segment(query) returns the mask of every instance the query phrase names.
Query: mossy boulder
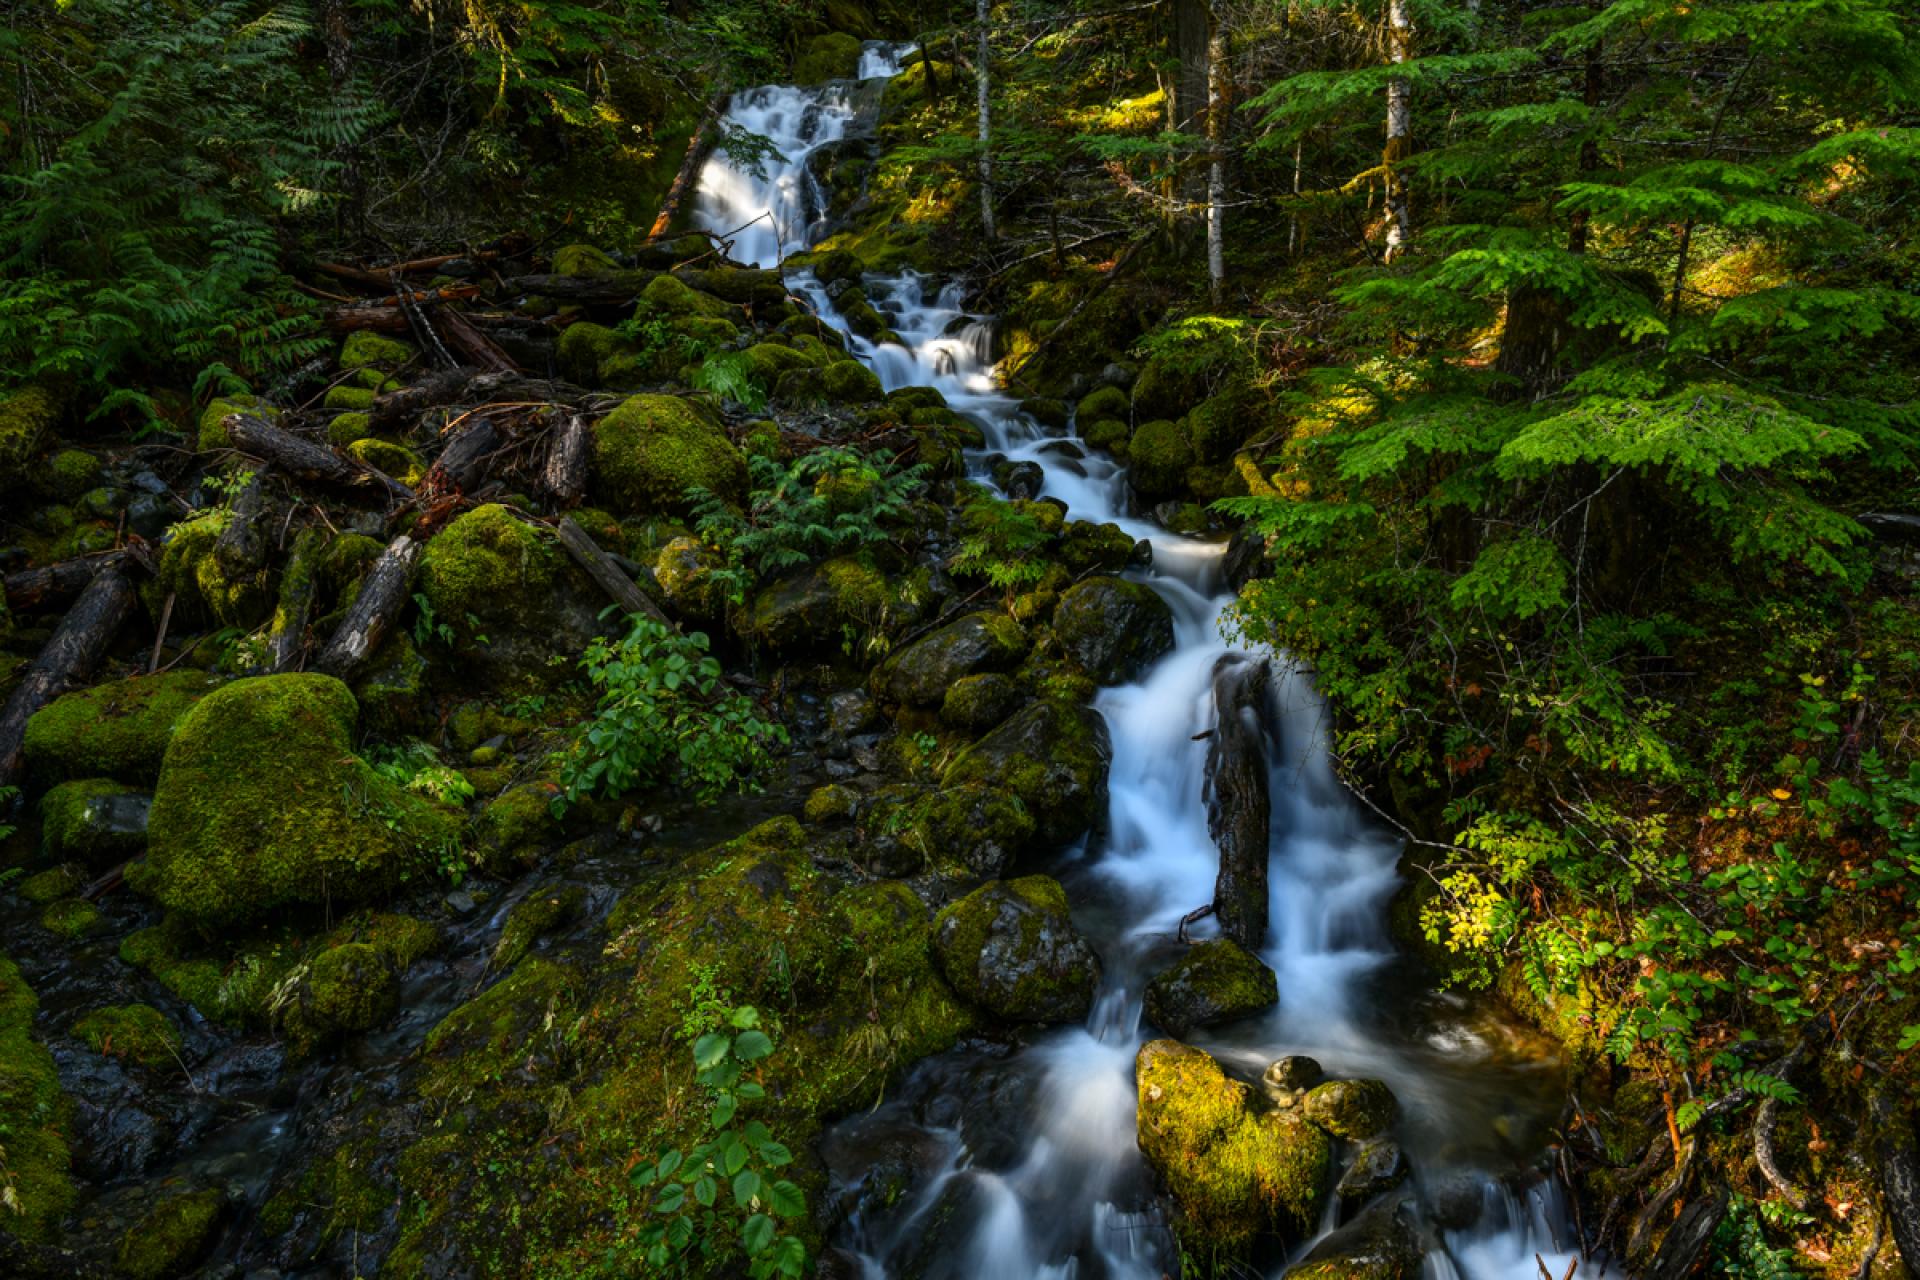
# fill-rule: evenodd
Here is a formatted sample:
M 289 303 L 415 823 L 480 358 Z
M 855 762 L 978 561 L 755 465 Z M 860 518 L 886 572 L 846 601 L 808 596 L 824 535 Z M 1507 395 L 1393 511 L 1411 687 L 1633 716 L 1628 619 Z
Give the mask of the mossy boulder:
M 61 449 L 41 462 L 32 473 L 32 486 L 37 493 L 55 502 L 72 503 L 94 489 L 101 475 L 100 461 L 93 454 L 77 449 Z
M 191 1273 L 215 1240 L 225 1205 L 225 1195 L 215 1188 L 173 1196 L 158 1205 L 122 1237 L 115 1254 L 115 1272 L 135 1280 L 176 1280 Z
M 176 616 L 189 621 L 203 621 L 248 630 L 265 620 L 273 602 L 271 569 L 266 565 L 234 572 L 216 552 L 216 543 L 233 518 L 229 511 L 218 508 L 172 526 L 167 538 L 153 582 L 146 588 L 157 615 L 159 601 L 171 592 L 176 598 Z
M 410 487 L 418 486 L 425 476 L 426 463 L 414 450 L 397 442 L 369 436 L 354 441 L 343 450 L 348 456 L 377 471 Z
M 429 665 L 406 631 L 394 631 L 368 660 L 365 669 L 356 677 L 352 689 L 361 710 L 361 723 L 366 734 L 385 739 L 397 739 L 426 729 L 431 721 L 432 711 L 426 702 Z
M 1055 554 L 1062 565 L 1076 577 L 1094 570 L 1110 573 L 1118 572 L 1135 561 L 1138 545 L 1136 540 L 1116 524 L 1072 521 L 1065 526 L 1060 543 Z
M 1065 893 L 1057 881 L 1045 876 L 1029 876 L 1014 880 L 990 882 L 943 909 L 935 919 L 933 946 L 942 971 L 958 993 L 1000 1018 L 1014 1022 L 1047 1023 L 1080 1021 L 1089 1012 L 1100 975 L 1099 959 L 1073 926 Z
M 1287 1234 L 1302 1235 L 1314 1226 L 1330 1166 L 1332 1145 L 1327 1135 L 1291 1110 L 1261 1110 L 1249 1085 L 1229 1077 L 1211 1055 L 1173 1039 L 1161 1039 L 1147 1043 L 1136 1057 L 1138 1143 L 1144 1157 L 1165 1183 L 1176 1205 L 1176 1228 L 1183 1252 L 1223 1263 L 1246 1259 L 1260 1240 Z
M 1075 407 L 1075 420 L 1083 435 L 1087 427 L 1095 422 L 1108 419 L 1117 419 L 1124 422 L 1131 417 L 1132 407 L 1128 394 L 1118 387 L 1108 386 L 1099 388 L 1080 399 Z
M 343 343 L 338 363 L 345 369 L 375 369 L 390 374 L 415 358 L 418 352 L 411 344 L 366 330 L 359 330 L 350 334 Z
M 524 897 L 508 914 L 489 959 L 489 968 L 503 972 L 513 969 L 540 938 L 561 927 L 581 914 L 586 904 L 586 891 L 582 886 L 557 884 L 538 887 Z
M 995 671 L 961 676 L 947 689 L 941 703 L 940 718 L 943 723 L 962 730 L 980 732 L 999 724 L 1019 707 L 1023 699 L 1020 687 L 1010 676 Z
M 103 930 L 106 926 L 105 918 L 92 902 L 77 897 L 60 900 L 47 905 L 40 915 L 41 927 L 63 939 L 74 940 Z
M 28 723 L 23 749 L 32 774 L 44 780 L 109 777 L 126 782 L 146 782 L 158 777 L 163 756 L 181 718 L 220 683 L 203 672 L 186 670 L 108 682 L 63 695 L 34 715 Z
M 1174 964 L 1151 979 L 1144 996 L 1147 1020 L 1176 1037 L 1184 1038 L 1196 1029 L 1223 1024 L 1273 1007 L 1278 1001 L 1277 978 L 1271 969 L 1231 939 L 1219 938 L 1193 945 Z
M 1107 798 L 1107 774 L 1111 759 L 1111 744 L 1104 719 L 1093 709 L 1044 698 L 1021 710 L 963 752 L 948 766 L 941 781 L 948 787 L 975 782 L 1020 801 L 1034 819 L 1034 844 L 1022 852 L 1057 848 L 1081 837 L 1104 818 Z
M 714 575 L 726 566 L 725 555 L 696 538 L 683 535 L 672 539 L 656 554 L 653 564 L 655 580 L 676 615 L 701 623 L 716 622 L 724 616 L 728 600 L 727 587 Z
M 962 617 L 891 656 L 875 673 L 874 689 L 897 703 L 913 707 L 940 707 L 956 681 L 971 674 L 1012 670 L 1028 652 L 1027 638 L 1019 624 L 1002 612 L 981 612 Z
M 692 288 L 680 277 L 669 273 L 654 278 L 640 294 L 639 304 L 655 314 L 678 319 L 698 317 L 732 322 L 740 319 L 742 314 L 739 306 Z
M 569 379 L 583 386 L 592 387 L 600 384 L 602 377 L 601 370 L 610 359 L 629 348 L 613 329 L 592 322 L 578 321 L 563 329 L 556 343 L 556 361 L 562 373 Z
M 781 374 L 774 386 L 774 394 L 780 401 L 802 405 L 853 405 L 874 403 L 883 399 L 884 393 L 878 377 L 867 367 L 855 360 L 843 359 L 825 365 L 800 368 Z
M 1180 418 L 1208 396 L 1216 372 L 1210 364 L 1182 357 L 1155 356 L 1145 363 L 1133 385 L 1131 403 L 1137 421 Z
M 325 409 L 345 412 L 354 411 L 363 412 L 371 407 L 377 395 L 374 389 L 348 384 L 337 384 L 329 389 L 322 403 Z
M 4 1134 L 6 1183 L 11 1203 L 0 1215 L 0 1230 L 30 1244 L 48 1242 L 76 1199 L 70 1169 L 71 1104 L 62 1090 L 54 1059 L 31 1034 L 38 1001 L 9 957 L 0 952 L 0 1134 Z
M 619 264 L 609 255 L 595 246 L 583 244 L 575 244 L 561 247 L 553 253 L 551 266 L 554 274 L 569 277 L 599 277 L 613 274 L 620 269 Z
M 1053 614 L 1054 634 L 1065 652 L 1101 685 L 1114 685 L 1130 681 L 1174 647 L 1174 632 L 1171 608 L 1147 585 L 1109 576 L 1097 576 L 1078 583 L 1063 594 Z
M 861 56 L 861 41 L 854 36 L 840 32 L 831 32 L 812 37 L 804 42 L 794 61 L 793 71 L 794 83 L 801 85 L 815 85 L 829 80 L 854 78 Z
M 178 1066 L 182 1043 L 180 1032 L 167 1016 L 147 1004 L 102 1007 L 87 1014 L 74 1023 L 72 1034 L 96 1053 L 127 1060 L 146 1068 L 164 1070 Z
M 343 412 L 335 415 L 330 421 L 327 429 L 328 441 L 336 447 L 344 449 L 358 442 L 372 437 L 374 433 L 369 415 L 364 412 Z
M 788 290 L 781 273 L 771 269 L 727 266 L 722 267 L 682 268 L 674 273 L 676 278 L 698 292 L 740 307 L 777 307 L 786 301 Z
M 693 401 L 670 395 L 635 395 L 606 416 L 594 428 L 594 487 L 604 503 L 618 512 L 684 514 L 691 509 L 690 489 L 704 489 L 730 502 L 739 502 L 746 493 L 746 461 L 716 421 Z
M 757 643 L 780 655 L 836 651 L 842 643 L 844 626 L 859 626 L 880 619 L 893 597 L 886 578 L 865 555 L 837 557 L 772 582 L 754 597 L 748 624 L 749 633 Z
M 1035 820 L 1025 804 L 1018 796 L 978 783 L 928 788 L 908 783 L 882 790 L 861 811 L 864 838 L 862 864 L 897 874 L 908 874 L 928 865 L 940 876 L 967 883 L 1004 876 L 1012 867 L 1020 854 L 1035 847 Z
M 1267 397 L 1245 379 L 1234 379 L 1192 408 L 1187 417 L 1186 432 L 1197 459 L 1206 463 L 1219 463 L 1231 458 L 1240 445 L 1269 424 L 1270 407 Z
M 1306 1094 L 1303 1104 L 1304 1113 L 1309 1120 L 1334 1136 L 1361 1142 L 1376 1137 L 1388 1130 L 1397 1115 L 1397 1103 L 1390 1089 L 1384 1082 L 1374 1079 L 1331 1080 L 1314 1088 Z
M 288 674 L 238 680 L 207 695 L 184 716 L 167 751 L 151 810 L 148 857 L 130 883 L 181 916 L 209 927 L 245 922 L 288 906 L 350 903 L 390 891 L 405 879 L 431 870 L 440 854 L 459 845 L 459 826 L 453 818 L 376 773 L 351 750 L 358 707 L 347 687 L 329 676 Z
M 1144 421 L 1135 430 L 1128 446 L 1129 477 L 1136 491 L 1149 499 L 1176 496 L 1184 492 L 1188 472 L 1195 460 L 1192 448 L 1178 422 L 1162 419 Z
M 31 875 L 19 881 L 13 891 L 25 901 L 37 905 L 46 905 L 75 893 L 86 883 L 86 873 L 76 863 L 62 863 Z
M 399 973 L 393 957 L 373 943 L 354 941 L 322 950 L 308 962 L 305 972 L 296 978 L 285 1002 L 276 1012 L 276 1018 L 296 1056 L 305 1056 L 332 1039 L 377 1028 L 391 1018 L 399 1006 Z
M 244 393 L 217 398 L 210 402 L 199 416 L 196 442 L 199 450 L 204 452 L 228 448 L 232 445 L 225 426 L 225 418 L 237 414 L 245 414 L 276 422 L 280 410 L 255 396 Z
M 1405 1196 L 1388 1196 L 1378 1199 L 1316 1243 L 1306 1257 L 1286 1272 L 1286 1280 L 1413 1280 L 1422 1275 L 1423 1233 L 1422 1214 L 1413 1198 Z
M 552 813 L 553 787 L 543 782 L 531 782 L 507 788 L 488 803 L 476 821 L 476 835 L 479 855 L 488 868 L 503 869 L 531 863 L 541 850 L 558 836 L 561 826 Z
M 1082 438 L 1089 447 L 1111 454 L 1124 462 L 1128 457 L 1132 430 L 1124 420 L 1108 418 L 1096 420 L 1089 424 L 1082 424 L 1080 429 Z
M 42 387 L 29 385 L 0 396 L 0 489 L 8 488 L 30 476 L 30 463 L 39 454 L 59 415 L 59 403 L 52 393 Z
M 151 796 L 108 778 L 70 780 L 49 789 L 40 802 L 43 845 L 49 856 L 61 861 L 74 861 L 95 867 L 106 867 L 138 855 L 145 847 Z

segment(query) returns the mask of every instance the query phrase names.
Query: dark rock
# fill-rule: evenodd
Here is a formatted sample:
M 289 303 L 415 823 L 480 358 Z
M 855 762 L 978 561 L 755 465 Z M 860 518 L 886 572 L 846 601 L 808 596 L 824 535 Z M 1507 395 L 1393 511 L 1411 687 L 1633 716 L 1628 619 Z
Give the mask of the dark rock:
M 1266 555 L 1266 538 L 1246 525 L 1242 525 L 1231 534 L 1222 562 L 1222 574 L 1227 584 L 1238 594 L 1250 582 L 1271 573 L 1272 566 Z
M 975 781 L 1017 800 L 1033 815 L 1035 852 L 1064 845 L 1085 835 L 1106 814 L 1107 776 L 1112 750 L 1105 720 L 1092 708 L 1044 699 L 1015 714 L 958 756 L 942 776 L 945 787 Z
M 1286 1280 L 1411 1280 L 1420 1273 L 1422 1254 L 1414 1201 L 1404 1198 L 1383 1198 L 1318 1242 L 1304 1260 L 1285 1272 Z
M 998 1016 L 1011 1021 L 1040 1023 L 1078 1021 L 1089 1012 L 1100 971 L 1099 960 L 1072 924 L 1065 894 L 1057 882 L 1042 875 L 990 883 L 943 909 L 935 920 L 934 953 L 950 983 L 965 997 Z
M 1208 748 L 1206 793 L 1209 830 L 1221 852 L 1212 907 L 1224 935 L 1252 949 L 1263 941 L 1269 922 L 1268 870 L 1271 833 L 1268 744 L 1275 739 L 1269 685 L 1269 665 L 1265 660 L 1226 655 L 1216 664 L 1214 676 L 1216 727 Z
M 1197 1028 L 1215 1026 L 1273 1007 L 1278 1001 L 1277 980 L 1272 970 L 1230 938 L 1220 938 L 1197 944 L 1149 983 L 1145 993 L 1145 1014 L 1152 1023 L 1181 1039 Z
M 1009 499 L 1028 500 L 1036 498 L 1044 485 L 1045 477 L 1044 471 L 1035 461 L 1004 461 L 993 468 L 994 479 Z
M 1303 1105 L 1307 1118 L 1335 1136 L 1354 1141 L 1363 1141 L 1384 1133 L 1392 1124 L 1397 1111 L 1397 1103 L 1386 1083 L 1375 1079 L 1333 1080 L 1313 1088 L 1305 1097 Z
M 980 732 L 999 724 L 1020 705 L 1022 695 L 1019 687 L 1011 677 L 996 671 L 961 677 L 952 684 L 943 700 L 940 714 L 942 722 L 964 730 Z
M 1344 1203 L 1353 1204 L 1363 1202 L 1397 1185 L 1406 1178 L 1408 1170 L 1403 1151 L 1396 1143 L 1386 1139 L 1374 1139 L 1361 1144 L 1336 1187 L 1336 1194 Z
M 1080 582 L 1063 594 L 1054 616 L 1054 632 L 1064 648 L 1097 682 L 1107 685 L 1126 683 L 1174 647 L 1172 609 L 1149 587 L 1115 577 L 1099 576 Z
M 1027 640 L 1018 623 L 1003 613 L 974 613 L 950 623 L 889 658 L 875 675 L 875 686 L 897 703 L 920 707 L 940 706 L 956 681 L 962 677 L 984 671 L 1005 671 L 1017 665 L 1027 652 Z

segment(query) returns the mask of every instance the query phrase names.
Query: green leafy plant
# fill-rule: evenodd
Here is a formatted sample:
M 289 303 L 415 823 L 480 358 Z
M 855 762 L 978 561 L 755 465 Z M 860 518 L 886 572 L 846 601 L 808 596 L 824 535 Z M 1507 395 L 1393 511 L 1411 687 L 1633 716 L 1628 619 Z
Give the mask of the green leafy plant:
M 773 1039 L 761 1028 L 758 1010 L 746 1005 L 729 1013 L 726 1028 L 701 1035 L 692 1048 L 697 1081 L 710 1100 L 704 1125 L 707 1137 L 687 1150 L 664 1146 L 652 1161 L 637 1163 L 629 1175 L 632 1186 L 653 1193 L 652 1218 L 639 1230 L 647 1275 L 700 1276 L 737 1250 L 746 1257 L 748 1274 L 758 1280 L 776 1276 L 797 1277 L 805 1273 L 808 1255 L 802 1240 L 782 1228 L 800 1221 L 806 1213 L 805 1195 L 794 1182 L 777 1174 L 793 1161 L 791 1153 L 759 1120 L 740 1121 L 741 1106 L 765 1098 L 765 1088 L 749 1074 L 776 1051 Z
M 1004 592 L 1009 609 L 1018 590 L 1036 585 L 1047 573 L 1048 561 L 1038 552 L 1050 542 L 1051 534 L 1027 507 L 982 494 L 971 499 L 964 508 L 964 527 L 966 531 L 949 563 L 953 573 L 980 578 Z
M 416 739 L 394 746 L 376 748 L 369 752 L 368 759 L 375 772 L 414 793 L 426 796 L 436 802 L 459 807 L 471 801 L 476 793 L 472 784 L 460 773 L 440 761 L 438 754 L 431 745 Z
M 572 746 L 561 755 L 561 792 L 553 801 L 557 813 L 587 795 L 617 796 L 643 785 L 672 784 L 708 801 L 730 788 L 745 790 L 755 786 L 755 774 L 769 763 L 771 749 L 788 741 L 784 728 L 762 716 L 753 701 L 724 684 L 720 664 L 707 653 L 709 641 L 703 633 L 683 635 L 650 618 L 634 615 L 625 636 L 614 642 L 598 637 L 581 657 L 581 665 L 599 696 L 593 716 L 577 731 Z
M 693 387 L 724 399 L 737 401 L 751 412 L 760 412 L 767 404 L 768 392 L 755 378 L 751 361 L 740 351 L 706 357 L 695 369 L 690 380 Z

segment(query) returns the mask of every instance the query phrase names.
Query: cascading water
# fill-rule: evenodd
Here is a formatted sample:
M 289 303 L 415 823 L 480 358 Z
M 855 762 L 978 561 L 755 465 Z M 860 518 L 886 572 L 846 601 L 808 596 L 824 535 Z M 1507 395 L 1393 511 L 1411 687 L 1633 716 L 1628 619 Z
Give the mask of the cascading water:
M 1214 726 L 1213 675 L 1220 662 L 1265 660 L 1230 648 L 1219 625 L 1232 597 L 1220 582 L 1221 545 L 1171 534 L 1131 514 L 1122 467 L 1037 424 L 994 384 L 990 324 L 963 311 L 959 285 L 937 286 L 915 273 L 866 278 L 863 290 L 903 341 L 878 345 L 851 332 L 809 271 L 791 271 L 788 282 L 876 373 L 885 389 L 930 385 L 981 426 L 988 446 L 973 463 L 982 481 L 989 456 L 1039 464 L 1044 496 L 1065 501 L 1073 518 L 1112 523 L 1153 545 L 1153 569 L 1142 576 L 1174 609 L 1175 648 L 1134 685 L 1102 691 L 1096 704 L 1111 729 L 1110 816 L 1098 846 L 1065 855 L 1059 868 L 1080 926 L 1102 955 L 1105 983 L 1086 1026 L 1039 1035 L 1012 1054 L 963 1049 L 921 1065 L 885 1104 L 836 1128 L 823 1150 L 844 1190 L 883 1177 L 894 1194 L 845 1197 L 852 1208 L 840 1241 L 868 1276 L 1152 1280 L 1172 1268 L 1172 1247 L 1136 1146 L 1134 1069 L 1145 980 L 1175 955 L 1180 917 L 1211 898 L 1219 854 L 1207 828 L 1204 734 Z M 1545 1182 L 1517 1194 L 1505 1180 L 1537 1159 L 1560 1101 L 1558 1067 L 1522 1035 L 1461 1001 L 1397 989 L 1384 911 L 1397 883 L 1398 842 L 1371 824 L 1332 773 L 1322 730 L 1322 707 L 1305 673 L 1287 667 L 1273 681 L 1271 929 L 1263 957 L 1279 976 L 1280 1008 L 1196 1042 L 1251 1075 L 1283 1054 L 1311 1054 L 1336 1075 L 1384 1078 L 1402 1103 L 1398 1133 L 1428 1217 L 1426 1274 L 1434 1280 L 1517 1280 L 1567 1272 L 1566 1212 Z M 717 153 L 702 174 L 698 217 L 704 229 L 732 236 L 734 256 L 767 268 L 817 240 L 828 215 L 809 160 L 855 125 L 858 90 L 848 81 L 813 88 L 761 87 L 735 95 L 729 126 L 767 136 L 780 153 L 758 177 Z M 910 47 L 870 44 L 862 54 L 861 77 L 891 76 Z

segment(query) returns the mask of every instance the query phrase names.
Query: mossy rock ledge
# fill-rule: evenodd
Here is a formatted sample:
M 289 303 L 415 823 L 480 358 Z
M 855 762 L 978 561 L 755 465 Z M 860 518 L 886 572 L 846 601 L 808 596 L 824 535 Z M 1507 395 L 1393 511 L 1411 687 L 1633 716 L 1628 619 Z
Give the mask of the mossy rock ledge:
M 1063 594 L 1052 618 L 1056 637 L 1069 654 L 1101 685 L 1117 685 L 1131 680 L 1174 647 L 1172 610 L 1151 587 L 1111 576 L 1097 576 L 1078 583 Z
M 1145 1013 L 1150 1022 L 1180 1038 L 1196 1029 L 1218 1025 L 1274 1007 L 1279 997 L 1276 974 L 1232 939 L 1217 938 L 1192 946 L 1178 961 L 1152 979 L 1145 992 Z
M 1018 852 L 1047 852 L 1085 836 L 1105 816 L 1111 744 L 1104 717 L 1089 707 L 1049 698 L 1037 701 L 1016 713 L 962 753 L 949 765 L 941 781 L 947 788 L 974 782 L 1018 800 L 1033 817 L 1031 842 Z
M 1015 1022 L 1046 1023 L 1079 1021 L 1089 1013 L 1100 973 L 1099 959 L 1072 924 L 1064 889 L 1048 876 L 1029 876 L 1014 880 L 991 882 L 943 909 L 934 922 L 934 951 L 942 969 L 955 990 L 998 1017 Z
M 203 698 L 181 721 L 165 758 L 149 818 L 149 857 L 129 869 L 130 885 L 203 928 L 247 922 L 284 907 L 351 903 L 390 891 L 408 877 L 431 870 L 436 851 L 458 846 L 459 826 L 455 818 L 377 774 L 351 750 L 357 705 L 344 683 L 312 673 L 238 679 Z
M 1027 653 L 1027 640 L 1019 624 L 1003 613 L 975 613 L 959 619 L 921 639 L 889 658 L 875 674 L 876 690 L 897 703 L 915 707 L 939 707 L 958 680 L 977 673 L 1007 671 L 1017 664 Z

